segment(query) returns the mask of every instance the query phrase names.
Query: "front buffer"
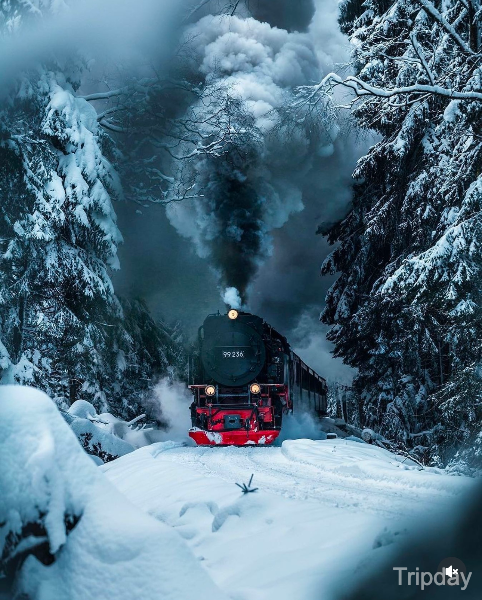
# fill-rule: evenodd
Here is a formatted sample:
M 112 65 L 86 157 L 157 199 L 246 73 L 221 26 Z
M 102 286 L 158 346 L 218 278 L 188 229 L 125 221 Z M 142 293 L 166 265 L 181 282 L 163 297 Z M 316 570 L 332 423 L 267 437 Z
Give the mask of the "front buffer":
M 225 431 L 208 431 L 197 428 L 191 428 L 188 435 L 195 441 L 197 445 L 204 446 L 227 446 L 231 445 L 235 446 L 252 445 L 268 445 L 272 444 L 279 434 L 279 430 L 247 431 L 243 430 Z

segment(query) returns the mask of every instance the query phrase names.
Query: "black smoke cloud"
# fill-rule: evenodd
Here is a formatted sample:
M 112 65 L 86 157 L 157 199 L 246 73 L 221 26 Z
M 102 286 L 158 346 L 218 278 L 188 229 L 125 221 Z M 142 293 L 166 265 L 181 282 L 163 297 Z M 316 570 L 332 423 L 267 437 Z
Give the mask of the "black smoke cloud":
M 259 267 L 272 251 L 271 233 L 286 223 L 291 215 L 303 210 L 302 187 L 316 157 L 330 153 L 338 129 L 324 114 L 312 120 L 312 113 L 287 109 L 294 101 L 292 88 L 317 81 L 321 76 L 314 47 L 308 35 L 279 29 L 253 19 L 234 16 L 207 16 L 188 28 L 185 38 L 190 51 L 191 78 L 202 77 L 205 86 L 202 95 L 187 112 L 186 119 L 191 123 L 195 117 L 203 123 L 203 139 L 229 138 L 220 151 L 209 155 L 197 154 L 182 165 L 176 176 L 176 181 L 187 180 L 188 189 L 198 196 L 195 203 L 177 203 L 169 206 L 167 214 L 180 233 L 193 241 L 200 255 L 208 258 L 217 270 L 223 287 L 237 287 L 244 305 L 248 301 L 247 287 Z M 219 120 L 212 117 L 223 112 L 223 129 L 219 129 Z
M 271 230 L 271 239 L 262 264 L 257 265 L 248 287 L 248 308 L 265 318 L 287 336 L 297 351 L 310 365 L 328 378 L 349 381 L 352 372 L 330 354 L 331 345 L 325 340 L 325 329 L 318 321 L 325 294 L 334 279 L 319 276 L 321 262 L 332 249 L 316 231 L 320 222 L 337 220 L 347 212 L 351 197 L 351 175 L 357 159 L 364 152 L 370 140 L 358 140 L 354 132 L 345 127 L 333 142 L 324 146 L 323 155 L 314 158 L 308 170 L 300 168 L 301 174 L 294 187 L 291 177 L 285 178 L 282 166 L 284 159 L 270 170 L 278 185 L 291 191 L 295 208 Z M 202 249 L 196 237 L 204 224 L 205 210 L 195 200 L 185 203 L 175 229 L 166 217 L 160 207 L 147 208 L 141 216 L 129 204 L 119 207 L 120 224 L 126 243 L 120 250 L 122 269 L 114 280 L 118 292 L 144 296 L 155 314 L 170 319 L 180 319 L 192 335 L 207 313 L 224 310 L 217 273 L 222 268 L 216 260 L 223 260 L 221 249 Z M 307 18 L 302 22 L 282 23 L 288 31 L 305 30 L 309 37 L 322 72 L 326 73 L 347 59 L 347 39 L 339 32 L 336 21 L 338 8 L 336 0 L 317 0 L 315 14 L 308 28 Z M 296 11 L 297 2 L 259 2 L 270 25 L 281 25 L 277 8 L 281 3 Z M 231 213 L 227 209 L 222 228 L 211 230 L 213 241 L 226 227 Z M 291 149 L 287 146 L 279 151 L 285 156 Z M 181 210 L 180 205 L 173 205 L 171 211 Z M 255 10 L 250 2 L 253 15 L 260 16 Z M 195 17 L 205 14 L 200 11 Z
M 246 301 L 246 289 L 257 269 L 257 262 L 263 242 L 260 233 L 262 229 L 262 202 L 256 190 L 247 182 L 245 177 L 236 170 L 230 162 L 228 156 L 221 161 L 221 165 L 213 164 L 209 172 L 209 181 L 205 188 L 205 193 L 212 201 L 217 223 L 220 225 L 220 234 L 210 241 L 211 262 L 215 269 L 222 274 L 224 287 L 229 288 L 234 287 L 239 293 L 241 302 Z
M 272 325 L 285 333 L 296 350 L 309 365 L 331 381 L 350 382 L 353 372 L 340 361 L 331 357 L 331 345 L 325 338 L 327 328 L 318 322 L 325 295 L 336 277 L 320 276 L 320 267 L 323 260 L 333 249 L 322 236 L 316 234 L 319 223 L 325 221 L 336 221 L 344 216 L 351 200 L 351 174 L 357 159 L 365 148 L 365 144 L 348 133 L 335 140 L 332 156 L 319 159 L 303 189 L 304 210 L 292 216 L 284 226 L 273 233 L 273 254 L 260 268 L 249 289 L 250 307 L 255 313 L 263 315 Z
M 363 155 L 373 141 L 369 136 L 360 134 L 352 125 L 347 115 L 342 115 L 341 130 L 331 148 L 326 148 L 326 156 L 317 158 L 302 187 L 304 210 L 292 216 L 283 227 L 273 232 L 273 254 L 260 268 L 249 289 L 250 307 L 254 312 L 261 314 L 276 327 L 285 333 L 296 351 L 306 362 L 329 380 L 350 383 L 354 372 L 331 354 L 332 346 L 326 339 L 327 327 L 319 323 L 319 315 L 323 307 L 325 295 L 336 277 L 320 277 L 320 268 L 324 259 L 333 249 L 323 236 L 315 234 L 321 223 L 337 221 L 346 214 L 350 206 L 352 191 L 352 173 L 359 157 Z M 308 29 L 323 74 L 338 69 L 349 60 L 349 43 L 337 26 L 338 2 L 331 0 L 315 0 L 316 11 Z

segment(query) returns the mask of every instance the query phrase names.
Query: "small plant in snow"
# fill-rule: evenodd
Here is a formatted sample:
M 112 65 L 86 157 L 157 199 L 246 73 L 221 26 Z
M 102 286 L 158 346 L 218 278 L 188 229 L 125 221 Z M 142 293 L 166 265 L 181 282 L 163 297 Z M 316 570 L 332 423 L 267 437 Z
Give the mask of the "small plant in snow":
M 258 488 L 251 488 L 251 485 L 254 475 L 253 473 L 250 478 L 249 483 L 246 485 L 245 483 L 241 484 L 237 483 L 235 484 L 242 489 L 243 494 L 254 492 L 258 490 Z

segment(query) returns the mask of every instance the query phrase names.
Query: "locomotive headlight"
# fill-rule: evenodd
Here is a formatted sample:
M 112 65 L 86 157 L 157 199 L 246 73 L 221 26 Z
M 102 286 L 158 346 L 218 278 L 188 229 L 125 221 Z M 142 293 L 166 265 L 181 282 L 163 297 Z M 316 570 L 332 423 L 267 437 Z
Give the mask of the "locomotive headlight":
M 205 389 L 205 394 L 208 396 L 212 396 L 214 395 L 216 391 L 215 386 L 211 385 L 207 385 Z
M 250 390 L 252 394 L 259 394 L 261 390 L 261 388 L 259 384 L 258 383 L 254 383 L 250 385 Z
M 234 320 L 238 317 L 238 311 L 234 309 L 231 309 L 228 313 L 228 315 L 229 319 Z

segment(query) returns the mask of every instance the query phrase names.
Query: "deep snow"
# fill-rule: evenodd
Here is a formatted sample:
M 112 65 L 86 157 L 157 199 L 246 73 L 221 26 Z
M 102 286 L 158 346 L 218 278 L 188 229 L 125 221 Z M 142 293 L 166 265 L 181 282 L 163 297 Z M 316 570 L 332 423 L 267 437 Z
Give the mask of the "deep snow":
M 26 594 L 29 600 L 151 600 L 221 600 L 226 597 L 215 586 L 176 532 L 140 511 L 107 480 L 85 452 L 51 400 L 40 391 L 20 386 L 0 386 L 0 557 L 4 548 L 12 559 L 27 546 L 31 548 L 46 540 L 55 562 L 46 567 L 30 554 L 20 569 L 16 590 L 6 589 L 4 580 L 0 582 L 0 597 L 12 599 Z M 34 536 L 26 527 L 37 522 L 44 530 L 44 536 Z M 68 516 L 79 520 L 70 532 L 66 532 L 65 521 Z
M 439 519 L 472 484 L 470 479 L 447 476 L 440 470 L 408 466 L 406 460 L 380 448 L 362 443 L 339 440 L 288 440 L 280 447 L 258 448 L 194 448 L 170 441 L 142 448 L 100 468 L 110 480 L 139 508 L 172 527 L 186 541 L 197 558 L 218 586 L 234 600 L 329 600 L 351 586 L 358 575 L 385 559 L 409 533 Z M 243 495 L 235 483 L 247 482 L 252 472 L 258 492 Z

